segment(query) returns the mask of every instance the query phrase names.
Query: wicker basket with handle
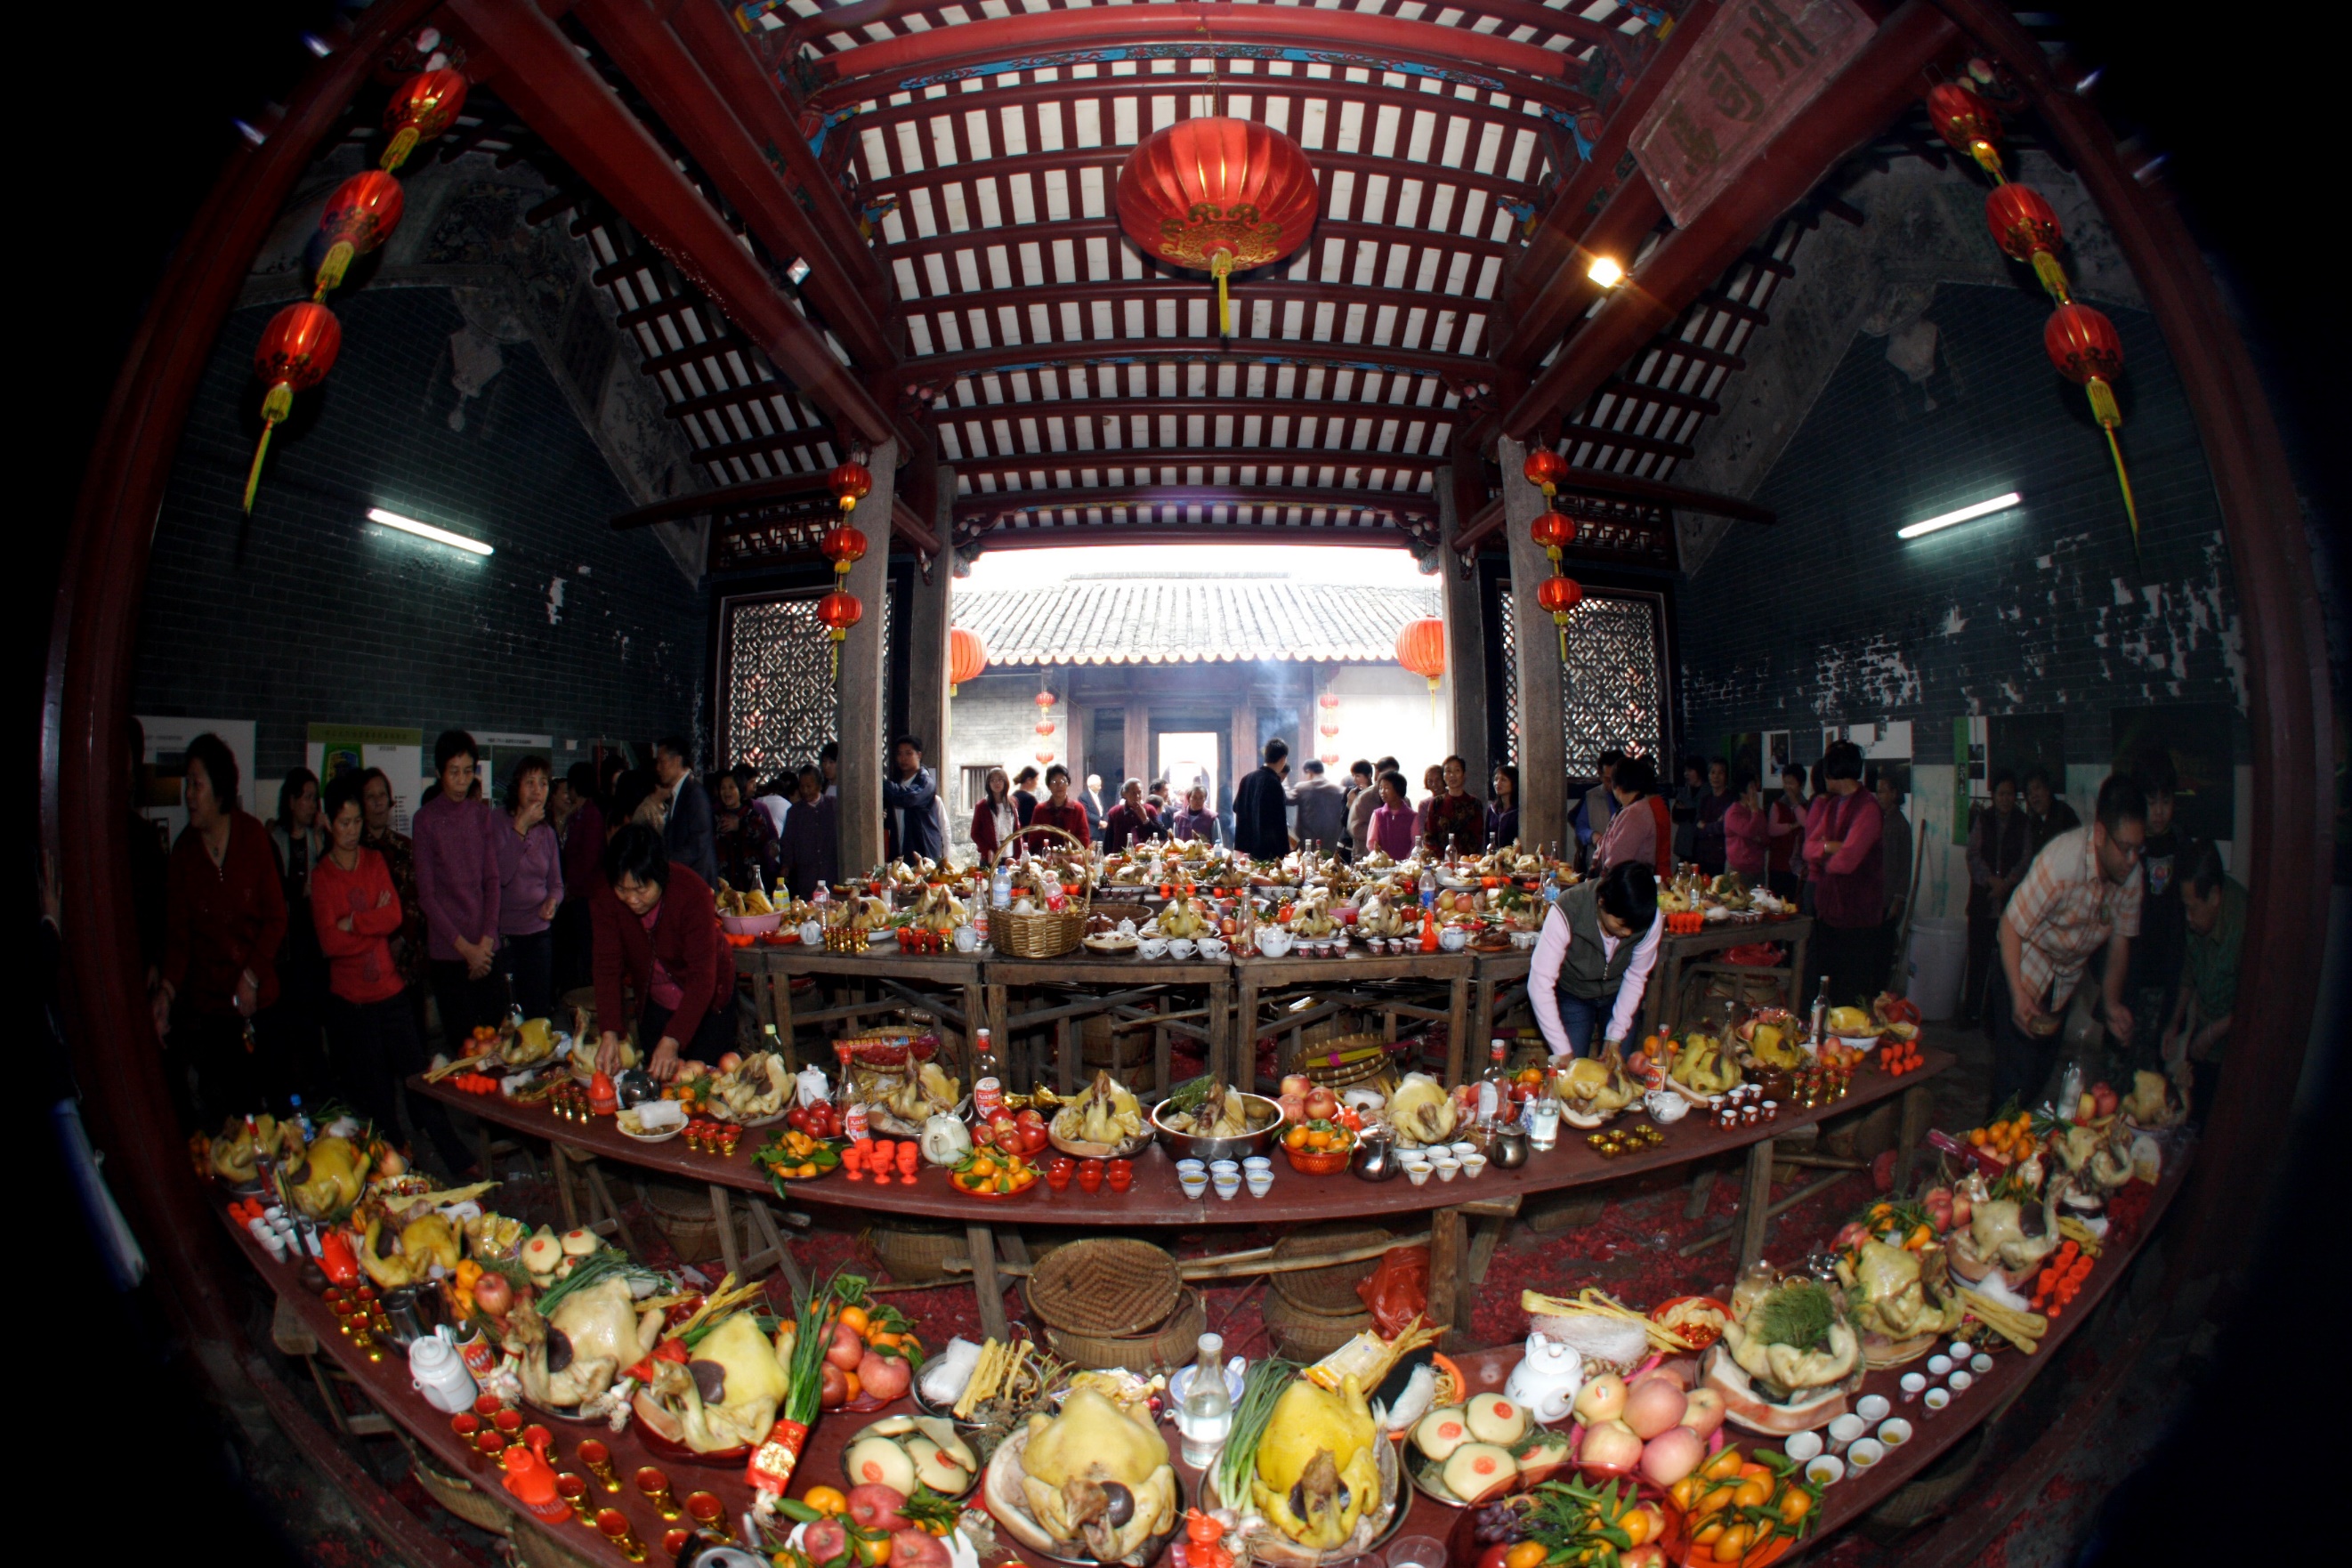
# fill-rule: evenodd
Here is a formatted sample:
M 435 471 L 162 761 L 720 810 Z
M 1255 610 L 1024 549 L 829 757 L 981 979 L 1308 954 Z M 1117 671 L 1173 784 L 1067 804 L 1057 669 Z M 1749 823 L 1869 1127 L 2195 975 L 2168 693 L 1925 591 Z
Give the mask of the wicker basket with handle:
M 1076 949 L 1084 936 L 1091 909 L 1092 878 L 1084 878 L 1079 893 L 1060 910 L 1038 910 L 1024 911 L 1009 909 L 990 910 L 990 940 L 999 951 L 1015 958 L 1049 959 L 1066 955 Z M 1065 840 L 1084 857 L 1088 847 L 1067 831 L 1042 824 L 1024 830 L 1023 835 L 1049 834 Z M 997 860 L 1002 861 L 1013 847 L 1011 841 L 998 847 Z

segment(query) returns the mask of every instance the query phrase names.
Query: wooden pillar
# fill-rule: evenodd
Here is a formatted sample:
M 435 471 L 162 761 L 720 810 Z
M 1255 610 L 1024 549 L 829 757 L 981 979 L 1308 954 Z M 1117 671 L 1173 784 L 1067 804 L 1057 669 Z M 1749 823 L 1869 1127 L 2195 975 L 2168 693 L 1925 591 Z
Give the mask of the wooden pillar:
M 1548 506 L 1542 492 L 1525 479 L 1522 469 L 1526 447 L 1507 437 L 1498 439 L 1517 643 L 1516 663 L 1519 689 L 1520 842 L 1523 846 L 1569 843 L 1563 712 L 1563 671 L 1550 616 L 1536 601 L 1539 583 L 1551 572 L 1549 559 L 1529 535 L 1529 525 Z
M 1475 560 L 1466 571 L 1453 543 L 1463 524 L 1455 497 L 1453 469 L 1450 466 L 1438 469 L 1435 488 L 1441 523 L 1441 606 L 1445 633 L 1445 678 L 1449 694 L 1449 750 L 1465 757 L 1470 793 L 1485 796 L 1490 793 L 1491 769 L 1488 754 L 1489 716 L 1486 676 L 1486 637 L 1479 584 Z
M 1222 781 L 1224 793 L 1223 808 L 1230 813 L 1234 794 L 1241 779 L 1257 767 L 1260 762 L 1256 736 L 1256 718 L 1254 704 L 1245 700 L 1232 708 L 1230 744 L 1231 752 L 1227 777 Z
M 912 605 L 906 631 L 908 651 L 908 728 L 924 742 L 926 765 L 932 769 L 951 822 L 957 814 L 950 750 L 949 654 L 949 633 L 952 619 L 952 574 L 950 558 L 941 557 L 930 562 L 930 579 L 926 583 L 919 570 L 913 585 Z
M 1144 783 L 1148 794 L 1156 761 L 1151 754 L 1149 703 L 1139 697 L 1130 696 L 1123 710 L 1124 773 L 1119 779 L 1104 778 L 1105 808 L 1108 812 L 1127 778 L 1137 778 Z
M 887 668 L 883 646 L 897 444 L 891 440 L 874 448 L 866 464 L 873 476 L 872 492 L 859 503 L 858 520 L 869 541 L 869 549 L 849 572 L 845 589 L 862 602 L 863 616 L 841 647 L 838 736 L 841 750 L 838 792 L 839 866 L 845 877 L 860 876 L 884 859 L 881 791 L 887 716 L 884 685 Z

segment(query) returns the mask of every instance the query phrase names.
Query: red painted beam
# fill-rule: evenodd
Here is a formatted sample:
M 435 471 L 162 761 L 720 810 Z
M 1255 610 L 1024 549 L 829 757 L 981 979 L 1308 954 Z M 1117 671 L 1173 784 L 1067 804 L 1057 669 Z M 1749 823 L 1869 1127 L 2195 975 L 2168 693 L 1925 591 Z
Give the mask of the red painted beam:
M 992 349 L 915 356 L 903 365 L 902 379 L 909 384 L 932 384 L 964 376 L 1005 373 L 1008 368 L 1038 364 L 1123 366 L 1131 363 L 1202 362 L 1247 369 L 1278 360 L 1296 360 L 1400 374 L 1450 376 L 1482 381 L 1492 379 L 1492 366 L 1482 358 L 1376 346 L 1271 338 L 1123 338 L 1007 345 Z M 1002 302 L 1015 303 L 1019 290 L 1009 290 L 997 296 Z
M 2047 56 L 2004 6 L 1976 0 L 1934 0 L 2019 77 L 2047 130 L 2104 216 L 2163 334 L 2195 420 L 2221 508 L 2247 645 L 2250 735 L 2254 748 L 2251 843 L 2232 871 L 2251 892 L 2230 1072 L 2224 1074 L 2190 1180 L 2189 1219 L 2166 1284 L 2176 1290 L 2200 1273 L 2243 1264 L 2249 1215 L 2261 1214 L 2286 1151 L 2278 1131 L 2290 1121 L 2309 1036 L 2328 929 L 2329 879 L 2336 855 L 2326 803 L 2335 798 L 2331 742 L 2337 719 L 2308 538 L 2286 453 L 2257 370 L 2199 247 L 2168 197 L 2133 177 L 2098 111 L 2054 75 Z
M 1593 257 L 1607 257 L 1629 271 L 1641 245 L 1665 217 L 1663 205 L 1645 176 L 1636 170 L 1612 196 L 1545 288 L 1514 314 L 1518 324 L 1508 336 L 1497 335 L 1493 344 L 1502 363 L 1523 375 L 1532 375 L 1544 356 L 1603 291 L 1586 273 Z
M 887 282 L 867 240 L 848 211 L 842 193 L 811 152 L 779 88 L 725 6 L 711 0 L 657 0 L 667 10 L 669 24 L 760 144 L 763 154 L 778 171 L 794 202 L 802 205 L 824 236 L 828 255 L 877 315 L 887 316 L 889 293 Z
M 1446 431 L 1469 417 L 1469 409 L 1290 397 L 1193 399 L 1176 397 L 1118 397 L 947 405 L 928 410 L 935 423 L 966 425 L 1059 420 L 1069 421 L 1144 417 L 1153 420 L 1233 419 L 1237 430 L 1247 418 L 1363 422 L 1375 430 L 1391 421 L 1402 427 L 1420 423 Z
M 1511 89 L 1573 109 L 1590 106 L 1590 98 L 1568 84 L 1582 74 L 1581 63 L 1547 49 L 1465 29 L 1348 11 L 1184 2 L 1033 13 L 967 22 L 948 28 L 865 44 L 853 51 L 825 57 L 817 70 L 832 83 L 812 97 L 815 102 L 835 105 L 889 94 L 903 81 L 960 64 L 985 64 L 1066 48 L 1164 44 L 1267 43 L 1349 49 L 1446 69 L 1470 68 L 1512 78 Z
M 803 394 L 825 409 L 836 425 L 872 443 L 893 438 L 894 424 L 806 319 L 789 303 L 718 214 L 686 180 L 656 141 L 541 10 L 509 0 L 449 0 L 446 14 L 467 46 L 471 63 L 522 119 L 768 354 Z
M 839 338 L 858 369 L 868 375 L 886 374 L 895 365 L 898 354 L 880 319 L 809 217 L 793 199 L 777 170 L 763 156 L 751 133 L 675 34 L 638 0 L 579 0 L 575 14 L 732 206 L 780 267 L 802 258 L 811 265 L 802 293 Z
M 1719 278 L 1775 219 L 1803 197 L 1837 162 L 1888 123 L 1923 91 L 1922 69 L 1958 40 L 1958 30 L 1926 0 L 1904 0 L 1836 80 L 1691 225 L 1672 234 L 1597 314 L 1584 322 L 1522 398 L 1502 417 L 1501 432 L 1523 438 L 1548 417 L 1577 409 Z
M 992 523 L 960 533 L 959 545 L 979 544 L 991 551 L 1080 547 L 1102 544 L 1255 542 L 1294 544 L 1307 542 L 1396 547 L 1418 540 L 1419 536 L 1391 523 L 1352 523 L 1307 528 L 1287 523 L 1057 523 L 1022 527 L 1002 526 Z
M 953 505 L 957 520 L 1040 510 L 1184 505 L 1280 508 L 1349 509 L 1417 516 L 1434 515 L 1437 504 L 1434 495 L 1415 492 L 1285 486 L 1122 486 L 1009 491 L 960 497 Z
M 1245 447 L 1176 446 L 1071 450 L 969 459 L 956 464 L 958 476 L 976 480 L 983 475 L 1024 476 L 1041 472 L 1079 472 L 1117 468 L 1328 468 L 1341 471 L 1397 470 L 1425 474 L 1445 464 L 1449 459 L 1436 455 L 1412 455 L 1313 447 Z
M 1740 499 L 1613 472 L 1571 468 L 1557 488 L 1565 494 L 1580 494 L 1613 500 L 1632 500 L 1675 510 L 1694 511 L 1769 526 L 1778 522 L 1775 511 Z M 1456 547 L 1468 553 L 1505 524 L 1500 506 L 1489 506 L 1455 539 Z
M 953 0 L 864 0 L 859 5 L 830 6 L 811 16 L 794 19 L 783 32 L 782 55 L 796 54 L 803 43 L 819 44 L 819 53 L 830 57 L 840 53 L 823 47 L 821 42 L 836 34 L 847 34 L 863 47 L 869 42 L 863 29 L 873 24 L 920 14 L 932 24 L 935 37 Z M 1591 22 L 1571 12 L 1554 9 L 1528 0 L 1479 0 L 1477 14 L 1496 17 L 1507 32 L 1522 26 L 1590 43 L 1622 39 L 1608 24 Z

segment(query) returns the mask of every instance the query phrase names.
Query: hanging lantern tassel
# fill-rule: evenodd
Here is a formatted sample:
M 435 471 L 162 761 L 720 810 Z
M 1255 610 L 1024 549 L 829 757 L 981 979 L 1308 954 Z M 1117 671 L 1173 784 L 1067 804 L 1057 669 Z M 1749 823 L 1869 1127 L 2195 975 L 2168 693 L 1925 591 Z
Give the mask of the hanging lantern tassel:
M 331 371 L 340 349 L 340 324 L 332 313 L 320 304 L 304 301 L 285 306 L 267 325 L 256 351 L 254 368 L 268 389 L 261 409 L 264 428 L 255 452 L 243 495 L 243 510 L 250 513 L 274 426 L 289 416 L 295 395 L 317 384 Z
M 1232 252 L 1221 248 L 1213 256 L 1211 268 L 1216 283 L 1219 333 L 1220 338 L 1231 338 L 1232 331 L 1228 280 L 1233 263 Z
M 1943 83 L 1931 88 L 1926 97 L 1930 121 L 1937 133 L 1957 151 L 1969 154 L 1998 184 L 2006 178 L 1997 143 L 2001 135 L 2000 121 L 1989 104 L 1971 89 L 1960 83 Z
M 1563 665 L 1567 664 L 1568 655 L 1565 632 L 1570 612 L 1582 600 L 1583 592 L 1579 583 L 1564 575 L 1555 574 L 1538 585 L 1538 601 L 1540 607 L 1550 614 L 1555 622 L 1559 638 L 1560 658 Z
M 2076 303 L 2060 305 L 2045 327 L 2045 350 L 2060 373 L 2086 389 L 2095 417 L 2105 435 L 2117 474 L 2137 559 L 2139 543 L 2139 526 L 2128 474 L 2116 434 L 2122 422 L 2114 389 L 2123 366 L 2123 348 L 2114 324 L 2102 312 Z

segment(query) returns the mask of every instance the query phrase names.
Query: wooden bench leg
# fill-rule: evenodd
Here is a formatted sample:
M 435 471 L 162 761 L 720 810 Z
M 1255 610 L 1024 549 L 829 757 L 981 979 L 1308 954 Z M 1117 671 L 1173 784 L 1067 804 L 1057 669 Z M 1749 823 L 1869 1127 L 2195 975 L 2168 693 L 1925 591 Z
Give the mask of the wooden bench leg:
M 1468 1284 L 1473 1288 L 1482 1285 L 1495 1254 L 1501 1243 L 1508 1224 L 1507 1218 L 1500 1215 L 1481 1215 L 1470 1246 L 1467 1270 Z
M 729 1188 L 715 1183 L 708 1186 L 709 1197 L 718 1232 L 723 1268 L 739 1285 L 743 1283 L 743 1267 Z
M 600 1223 L 608 1221 L 624 1246 L 633 1255 L 641 1255 L 641 1250 L 620 1214 L 619 1206 L 613 1201 L 599 1167 L 593 1160 L 584 1164 L 584 1173 L 595 1204 L 601 1211 L 598 1216 Z
M 1432 1327 L 1439 1331 L 1441 1347 L 1449 1343 L 1461 1328 L 1460 1319 L 1467 1314 L 1467 1292 L 1462 1288 L 1465 1272 L 1465 1217 L 1459 1208 L 1448 1207 L 1433 1210 L 1431 1216 L 1429 1317 Z
M 1748 1147 L 1741 1210 L 1738 1219 L 1738 1271 L 1743 1272 L 1761 1258 L 1770 1217 L 1770 1187 L 1775 1140 L 1766 1138 Z
M 771 1267 L 782 1273 L 795 1299 L 809 1289 L 809 1282 L 779 1229 L 765 1200 L 753 1194 L 745 1200 L 761 1250 L 745 1260 L 744 1268 L 752 1275 L 761 1275 Z
M 1685 1221 L 1696 1221 L 1704 1215 L 1718 1173 L 1715 1164 L 1709 1163 L 1703 1165 L 1696 1171 L 1689 1184 L 1688 1196 L 1684 1212 Z
M 983 1337 L 1003 1341 L 1009 1336 L 1002 1284 L 997 1271 L 995 1244 L 992 1227 L 986 1225 L 966 1225 L 967 1252 L 971 1263 L 980 1325 Z
M 551 1163 L 558 1196 L 560 1214 L 566 1232 L 579 1227 L 577 1201 L 572 1182 L 571 1161 L 562 1144 L 551 1143 Z
M 1925 1084 L 1906 1088 L 1901 1098 L 1895 1183 L 1897 1193 L 1909 1191 L 1921 1146 L 1926 1137 L 1933 1113 L 1933 1095 Z

